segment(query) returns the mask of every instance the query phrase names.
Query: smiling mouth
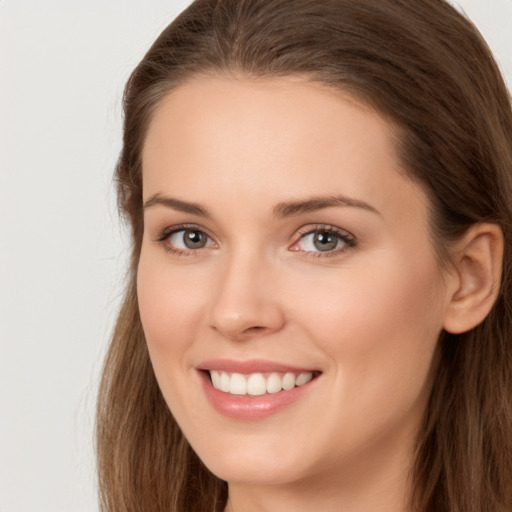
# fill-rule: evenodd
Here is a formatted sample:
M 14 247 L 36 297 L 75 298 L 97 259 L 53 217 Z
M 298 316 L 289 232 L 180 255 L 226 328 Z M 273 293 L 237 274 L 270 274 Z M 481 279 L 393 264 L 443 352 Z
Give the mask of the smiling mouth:
M 244 374 L 217 370 L 206 370 L 214 389 L 233 395 L 254 397 L 269 394 L 274 394 L 300 387 L 308 383 L 320 374 L 320 372 L 281 372 L 259 373 Z

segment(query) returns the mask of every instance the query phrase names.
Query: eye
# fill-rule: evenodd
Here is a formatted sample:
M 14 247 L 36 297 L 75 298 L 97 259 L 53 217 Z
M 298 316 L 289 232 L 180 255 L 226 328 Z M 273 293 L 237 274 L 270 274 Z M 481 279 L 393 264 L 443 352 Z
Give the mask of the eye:
M 325 253 L 325 255 L 337 254 L 355 246 L 355 239 L 350 233 L 331 226 L 319 226 L 314 229 L 310 229 L 306 232 L 300 235 L 300 239 L 291 246 L 290 250 L 295 251 L 301 251 L 311 253 Z
M 188 229 L 175 232 L 168 238 L 170 244 L 179 249 L 199 249 L 207 246 L 209 240 L 207 235 L 199 230 L 195 229 Z
M 164 244 L 166 250 L 173 253 L 182 254 L 186 254 L 201 249 L 215 246 L 215 244 L 211 238 L 203 231 L 197 227 L 193 226 L 190 227 L 182 226 L 172 228 L 168 228 L 159 236 L 157 241 Z

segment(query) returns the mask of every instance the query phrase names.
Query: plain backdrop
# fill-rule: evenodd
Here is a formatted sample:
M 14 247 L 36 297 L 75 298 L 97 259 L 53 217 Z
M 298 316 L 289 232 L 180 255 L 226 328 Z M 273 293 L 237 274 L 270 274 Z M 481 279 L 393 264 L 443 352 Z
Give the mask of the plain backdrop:
M 120 105 L 123 83 L 156 36 L 189 1 L 185 0 L 88 0 L 0 0 L 0 512 L 97 512 L 93 436 L 95 394 L 103 356 L 119 304 L 127 253 L 126 234 L 117 217 L 112 172 L 120 149 L 122 112 Z M 458 2 L 484 34 L 495 54 L 508 82 L 512 86 L 512 0 L 462 0 Z

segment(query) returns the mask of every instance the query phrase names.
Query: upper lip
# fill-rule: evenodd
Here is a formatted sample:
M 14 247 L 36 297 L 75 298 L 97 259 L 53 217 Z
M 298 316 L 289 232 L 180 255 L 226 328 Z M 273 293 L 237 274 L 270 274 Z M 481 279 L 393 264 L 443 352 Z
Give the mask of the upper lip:
M 197 370 L 214 370 L 232 373 L 239 373 L 243 374 L 258 373 L 285 372 L 301 373 L 304 372 L 314 372 L 314 369 L 288 365 L 266 360 L 250 360 L 240 361 L 228 359 L 212 359 L 203 362 L 197 366 Z

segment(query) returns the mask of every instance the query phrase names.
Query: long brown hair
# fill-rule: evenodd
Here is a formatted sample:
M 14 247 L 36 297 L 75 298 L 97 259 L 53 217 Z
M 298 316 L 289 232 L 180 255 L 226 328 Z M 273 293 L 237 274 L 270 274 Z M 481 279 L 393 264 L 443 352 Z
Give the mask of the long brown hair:
M 512 510 L 512 279 L 512 115 L 509 94 L 488 47 L 471 22 L 442 0 L 196 0 L 161 34 L 129 78 L 124 95 L 124 144 L 116 171 L 119 206 L 132 228 L 133 250 L 127 289 L 104 368 L 97 409 L 97 448 L 101 503 L 103 512 L 153 511 L 196 512 L 224 509 L 228 487 L 208 471 L 192 451 L 163 400 L 154 377 L 139 316 L 135 282 L 143 228 L 142 206 L 141 153 L 148 125 L 163 96 L 192 76 L 231 73 L 267 77 L 299 74 L 350 93 L 373 107 L 397 127 L 397 148 L 405 170 L 429 194 L 433 238 L 441 263 L 446 263 L 447 247 L 473 224 L 484 221 L 498 224 L 504 232 L 505 251 L 501 290 L 495 306 L 484 322 L 469 332 L 459 335 L 443 334 L 439 342 L 439 362 L 418 446 L 412 482 L 414 510 L 433 512 L 495 512 Z

